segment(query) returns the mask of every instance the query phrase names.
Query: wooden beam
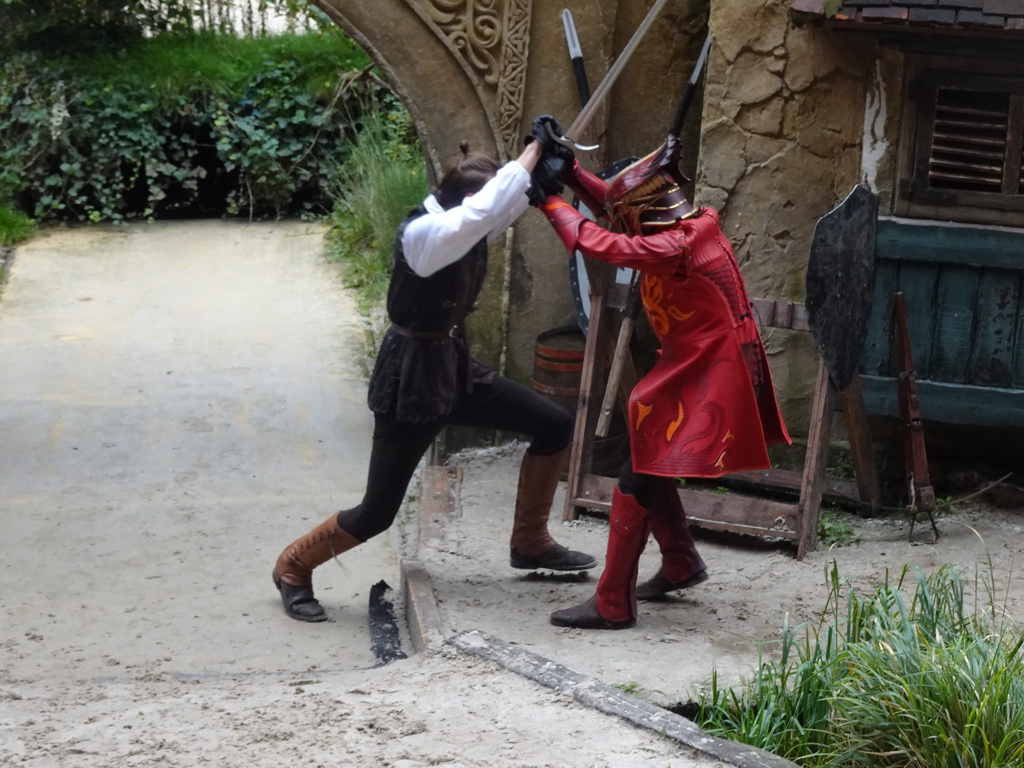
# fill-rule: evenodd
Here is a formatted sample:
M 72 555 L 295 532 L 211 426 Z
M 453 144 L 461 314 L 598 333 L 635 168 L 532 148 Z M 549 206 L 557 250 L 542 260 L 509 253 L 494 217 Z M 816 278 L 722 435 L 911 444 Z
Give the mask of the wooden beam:
M 847 387 L 840 395 L 852 462 L 860 500 L 865 503 L 860 512 L 861 516 L 878 513 L 881 506 L 881 488 L 867 416 L 860 376 L 855 374 Z
M 837 393 L 823 360 L 819 362 L 817 382 L 812 405 L 800 498 L 797 508 L 799 539 L 797 559 L 802 560 L 806 552 L 815 550 L 817 539 L 817 530 L 825 469 L 830 442 L 831 430 L 837 397 Z

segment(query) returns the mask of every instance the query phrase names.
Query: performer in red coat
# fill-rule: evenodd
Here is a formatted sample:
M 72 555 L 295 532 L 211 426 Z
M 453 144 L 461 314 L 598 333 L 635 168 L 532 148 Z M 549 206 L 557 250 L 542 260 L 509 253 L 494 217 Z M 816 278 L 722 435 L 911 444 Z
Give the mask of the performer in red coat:
M 628 421 L 631 455 L 614 492 L 605 568 L 593 598 L 578 606 L 552 613 L 551 622 L 559 626 L 617 629 L 635 625 L 637 595 L 654 600 L 673 590 L 694 585 L 707 579 L 706 567 L 696 549 L 677 492 L 676 477 L 713 478 L 732 472 L 770 467 L 766 446 L 790 441 L 779 410 L 761 339 L 732 248 L 720 229 L 716 210 L 692 207 L 680 189 L 687 181 L 678 169 L 679 143 L 672 135 L 656 151 L 627 167 L 607 182 L 582 169 L 574 158 L 559 175 L 559 158 L 545 159 L 534 174 L 534 186 L 548 193 L 538 205 L 568 250 L 612 264 L 639 270 L 641 297 L 646 316 L 661 345 L 654 366 L 640 381 L 629 396 Z M 638 561 L 652 531 L 662 552 L 662 566 L 655 577 L 636 588 Z M 609 219 L 621 233 L 609 231 L 587 219 L 558 195 L 563 180 L 597 216 Z

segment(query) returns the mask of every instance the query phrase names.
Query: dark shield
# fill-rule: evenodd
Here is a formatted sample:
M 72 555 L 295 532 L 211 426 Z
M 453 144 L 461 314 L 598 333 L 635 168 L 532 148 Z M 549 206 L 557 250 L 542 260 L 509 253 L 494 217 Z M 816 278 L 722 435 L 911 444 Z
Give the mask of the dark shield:
M 809 325 L 834 384 L 840 391 L 846 388 L 857 370 L 865 340 L 867 320 L 871 309 L 878 202 L 877 197 L 864 187 L 858 184 L 840 205 L 818 220 L 811 244 L 806 277 L 806 307 Z

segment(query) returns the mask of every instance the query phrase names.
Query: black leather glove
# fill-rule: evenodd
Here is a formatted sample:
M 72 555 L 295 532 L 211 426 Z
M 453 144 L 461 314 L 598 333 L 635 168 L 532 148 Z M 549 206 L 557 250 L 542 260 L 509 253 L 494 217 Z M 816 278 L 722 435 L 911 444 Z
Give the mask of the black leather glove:
M 555 141 L 551 134 L 561 137 L 563 132 L 558 120 L 552 115 L 545 114 L 535 117 L 532 124 L 532 135 L 526 138 L 526 144 L 535 139 L 541 144 L 544 156 L 554 156 L 559 157 L 570 164 L 574 161 L 574 154 L 572 149 Z
M 539 206 L 549 195 L 561 195 L 564 189 L 564 178 L 570 166 L 563 158 L 552 155 L 543 158 L 537 163 L 531 176 L 531 184 L 527 191 L 529 203 L 533 206 Z

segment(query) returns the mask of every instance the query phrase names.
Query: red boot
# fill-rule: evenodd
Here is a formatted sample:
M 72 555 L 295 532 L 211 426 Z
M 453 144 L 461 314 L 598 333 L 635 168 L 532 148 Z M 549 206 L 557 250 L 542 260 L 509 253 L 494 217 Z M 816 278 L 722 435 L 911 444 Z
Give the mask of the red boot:
M 636 596 L 638 600 L 654 601 L 664 599 L 669 592 L 694 586 L 708 579 L 705 563 L 697 551 L 675 483 L 670 477 L 658 480 L 654 496 L 651 523 L 651 531 L 660 548 L 662 559 L 661 569 L 650 579 L 636 586 Z
M 585 629 L 623 629 L 635 625 L 637 616 L 637 604 L 635 592 L 639 559 L 644 549 L 649 531 L 650 512 L 638 503 L 635 497 L 623 493 L 616 487 L 609 522 L 609 535 L 604 572 L 600 578 L 595 596 L 581 605 L 553 612 L 550 619 L 553 625 Z

